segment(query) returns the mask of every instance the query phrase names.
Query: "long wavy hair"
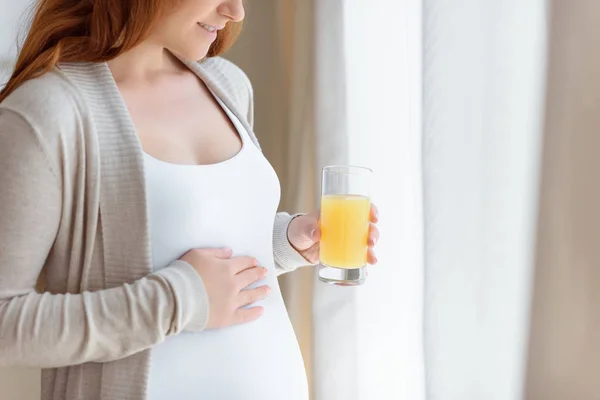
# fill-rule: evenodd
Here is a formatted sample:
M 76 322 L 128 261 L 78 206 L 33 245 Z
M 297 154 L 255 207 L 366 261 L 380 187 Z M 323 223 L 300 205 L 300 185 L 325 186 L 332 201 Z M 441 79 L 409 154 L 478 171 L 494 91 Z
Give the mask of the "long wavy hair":
M 133 48 L 147 38 L 157 20 L 174 7 L 172 0 L 39 0 L 34 9 L 31 26 L 20 50 L 14 70 L 9 80 L 0 92 L 0 103 L 25 81 L 41 76 L 61 62 L 104 62 L 109 61 Z M 218 32 L 218 37 L 209 50 L 207 57 L 213 57 L 226 51 L 234 42 L 241 30 L 242 23 L 228 23 L 226 28 Z

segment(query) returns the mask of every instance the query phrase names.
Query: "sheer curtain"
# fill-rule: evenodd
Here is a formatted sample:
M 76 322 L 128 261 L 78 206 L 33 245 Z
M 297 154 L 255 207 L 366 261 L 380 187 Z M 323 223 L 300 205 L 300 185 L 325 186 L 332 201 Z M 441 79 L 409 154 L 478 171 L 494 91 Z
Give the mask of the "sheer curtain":
M 544 0 L 464 0 L 449 2 L 441 0 L 424 0 L 424 42 L 423 129 L 425 234 L 425 344 L 427 375 L 427 398 L 434 400 L 458 399 L 515 400 L 521 398 L 525 368 L 531 281 L 535 252 L 540 144 L 542 128 L 545 74 L 546 22 L 546 5 Z

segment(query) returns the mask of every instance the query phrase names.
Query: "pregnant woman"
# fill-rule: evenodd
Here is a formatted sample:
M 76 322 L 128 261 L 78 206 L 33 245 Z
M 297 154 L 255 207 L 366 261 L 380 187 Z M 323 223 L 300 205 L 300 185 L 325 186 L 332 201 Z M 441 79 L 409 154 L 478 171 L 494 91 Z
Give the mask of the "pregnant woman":
M 299 348 L 277 284 L 277 275 L 318 262 L 319 241 L 318 212 L 298 215 L 277 212 L 281 190 L 274 170 L 262 154 L 252 129 L 253 113 L 252 87 L 243 71 L 218 56 L 232 44 L 244 16 L 242 0 L 39 0 L 29 33 L 20 52 L 13 75 L 0 94 L 0 365 L 43 367 L 42 398 L 56 400 L 171 400 L 308 400 L 307 381 Z M 373 247 L 378 236 L 376 209 L 372 207 L 368 261 L 376 263 Z

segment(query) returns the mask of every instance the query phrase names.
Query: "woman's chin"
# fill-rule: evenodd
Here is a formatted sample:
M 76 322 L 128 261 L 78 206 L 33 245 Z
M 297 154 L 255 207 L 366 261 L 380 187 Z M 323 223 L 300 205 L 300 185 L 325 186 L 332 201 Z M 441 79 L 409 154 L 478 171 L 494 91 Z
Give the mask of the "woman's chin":
M 204 59 L 207 55 L 210 49 L 210 44 L 199 44 L 198 46 L 194 47 L 187 46 L 183 48 L 176 50 L 174 49 L 175 52 L 182 57 L 187 60 L 194 61 L 198 61 Z

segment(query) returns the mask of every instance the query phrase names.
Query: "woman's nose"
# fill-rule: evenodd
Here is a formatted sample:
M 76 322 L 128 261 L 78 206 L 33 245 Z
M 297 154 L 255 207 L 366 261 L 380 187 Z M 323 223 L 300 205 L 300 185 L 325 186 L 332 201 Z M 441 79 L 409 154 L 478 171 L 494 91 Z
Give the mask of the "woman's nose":
M 245 12 L 243 2 L 243 0 L 225 0 L 221 5 L 219 10 L 220 14 L 225 16 L 234 22 L 239 22 L 243 20 L 245 16 Z

